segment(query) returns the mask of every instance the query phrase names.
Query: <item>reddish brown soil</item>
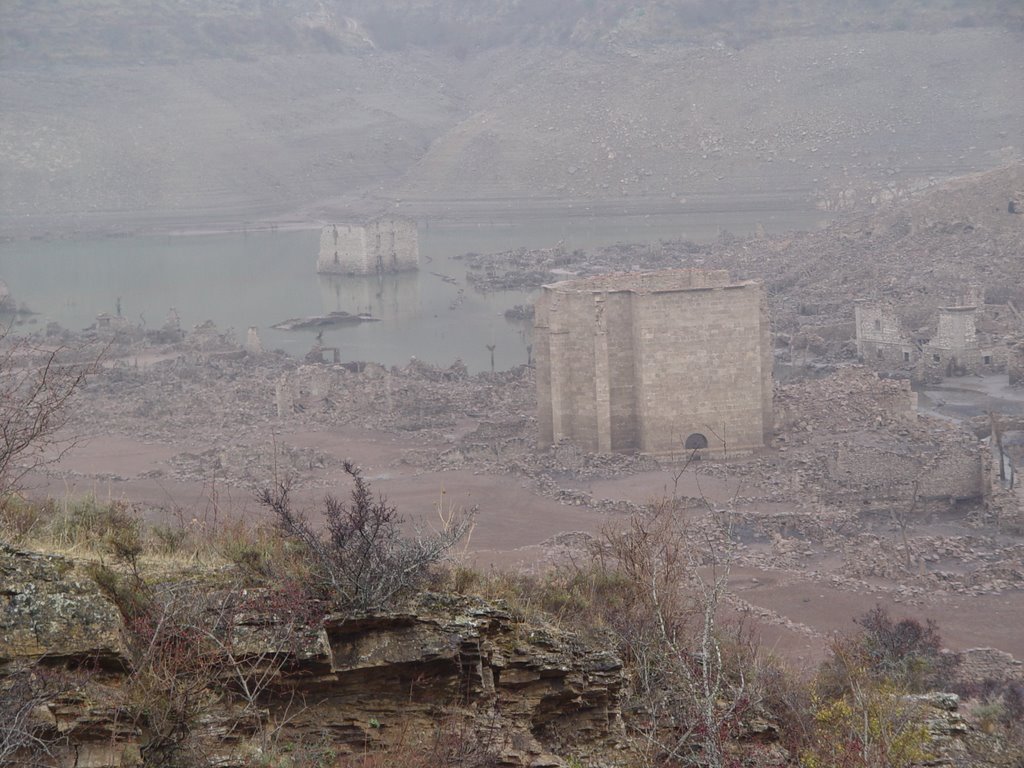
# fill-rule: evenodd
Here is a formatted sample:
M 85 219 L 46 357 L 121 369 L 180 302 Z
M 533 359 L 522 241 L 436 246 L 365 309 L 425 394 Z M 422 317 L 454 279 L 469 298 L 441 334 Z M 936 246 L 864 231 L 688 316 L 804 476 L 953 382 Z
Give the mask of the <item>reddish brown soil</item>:
M 477 521 L 464 556 L 479 567 L 507 568 L 542 563 L 549 551 L 542 543 L 565 531 L 596 532 L 611 518 L 586 507 L 565 505 L 538 493 L 527 478 L 458 471 L 424 471 L 401 461 L 411 442 L 398 436 L 351 428 L 299 431 L 278 436 L 292 446 L 315 448 L 337 459 L 357 458 L 366 478 L 409 518 L 426 525 L 439 523 L 437 507 L 476 509 Z M 936 619 L 947 644 L 954 648 L 993 646 L 1024 658 L 1024 592 L 976 596 L 934 594 L 914 604 L 902 603 L 893 591 L 899 585 L 882 583 L 870 592 L 858 592 L 792 572 L 736 567 L 731 575 L 735 596 L 776 618 L 761 621 L 763 646 L 810 668 L 821 656 L 832 633 L 853 630 L 852 618 L 879 604 L 889 607 L 894 615 Z M 105 436 L 81 444 L 67 454 L 56 467 L 62 477 L 36 478 L 35 490 L 61 498 L 91 492 L 102 498 L 124 499 L 197 516 L 210 514 L 255 516 L 263 514 L 253 499 L 253 490 L 171 478 L 169 459 L 178 452 L 200 450 L 196 445 L 151 445 L 125 437 Z M 643 502 L 662 495 L 674 486 L 672 473 L 664 470 L 577 484 L 595 497 Z M 349 485 L 339 466 L 319 471 L 313 478 L 322 485 L 297 492 L 297 502 L 312 509 L 325 493 L 346 494 Z M 727 502 L 737 494 L 736 484 L 703 478 L 698 486 L 690 474 L 677 486 L 677 493 L 705 497 L 713 503 Z M 142 476 L 163 469 L 164 476 Z

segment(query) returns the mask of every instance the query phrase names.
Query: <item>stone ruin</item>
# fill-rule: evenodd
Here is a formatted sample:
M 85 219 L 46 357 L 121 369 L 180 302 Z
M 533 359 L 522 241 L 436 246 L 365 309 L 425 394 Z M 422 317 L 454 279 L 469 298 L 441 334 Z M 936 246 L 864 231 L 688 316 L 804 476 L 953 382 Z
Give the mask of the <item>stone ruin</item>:
M 402 217 L 384 215 L 359 224 L 352 223 L 334 224 L 322 228 L 317 270 L 321 274 L 369 275 L 418 270 L 419 263 L 418 232 L 416 222 Z
M 545 286 L 535 306 L 534 348 L 537 370 L 539 447 L 544 450 L 564 439 L 586 451 L 632 453 L 669 457 L 697 450 L 718 454 L 746 453 L 770 445 L 772 430 L 772 356 L 766 296 L 760 282 L 731 282 L 727 270 L 678 269 L 643 273 L 613 274 Z
M 862 299 L 855 301 L 855 327 L 858 358 L 865 364 L 880 370 L 907 370 L 915 381 L 933 381 L 946 376 L 979 375 L 1006 372 L 1009 357 L 1006 345 L 977 329 L 978 310 L 985 304 L 977 292 L 970 292 L 961 305 L 938 308 L 935 330 L 912 332 L 906 329 L 896 307 L 890 303 Z
M 264 350 L 262 342 L 258 332 L 258 328 L 254 326 L 250 326 L 247 331 L 245 346 L 245 351 L 250 354 L 256 356 L 263 354 Z

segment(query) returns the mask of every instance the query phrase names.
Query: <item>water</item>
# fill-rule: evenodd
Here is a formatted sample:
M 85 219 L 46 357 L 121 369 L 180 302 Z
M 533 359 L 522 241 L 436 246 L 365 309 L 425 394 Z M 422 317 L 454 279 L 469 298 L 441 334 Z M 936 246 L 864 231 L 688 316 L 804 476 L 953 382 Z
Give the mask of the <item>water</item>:
M 421 271 L 378 277 L 318 276 L 315 271 L 320 232 L 311 230 L 184 236 L 160 236 L 97 240 L 0 243 L 0 274 L 17 300 L 36 312 L 29 329 L 54 321 L 74 330 L 93 325 L 97 313 L 120 313 L 151 328 L 162 326 L 173 306 L 186 329 L 209 319 L 222 328 L 233 328 L 241 341 L 248 326 L 257 326 L 265 348 L 302 356 L 314 343 L 316 331 L 277 331 L 269 327 L 285 319 L 323 314 L 335 310 L 369 313 L 381 321 L 324 330 L 322 344 L 339 348 L 343 360 L 370 360 L 400 366 L 413 357 L 442 366 L 461 358 L 473 372 L 491 369 L 490 345 L 494 347 L 494 367 L 500 371 L 528 361 L 529 326 L 503 318 L 505 309 L 534 300 L 535 292 L 514 291 L 480 294 L 467 284 L 465 263 L 452 257 L 469 252 L 489 253 L 519 247 L 549 247 L 561 242 L 571 250 L 618 242 L 648 242 L 677 238 L 708 240 L 724 229 L 740 234 L 752 231 L 759 221 L 769 232 L 820 225 L 820 213 L 803 210 L 772 213 L 761 210 L 755 213 L 641 216 L 611 216 L 420 228 Z M 457 281 L 453 286 L 432 273 L 446 274 Z

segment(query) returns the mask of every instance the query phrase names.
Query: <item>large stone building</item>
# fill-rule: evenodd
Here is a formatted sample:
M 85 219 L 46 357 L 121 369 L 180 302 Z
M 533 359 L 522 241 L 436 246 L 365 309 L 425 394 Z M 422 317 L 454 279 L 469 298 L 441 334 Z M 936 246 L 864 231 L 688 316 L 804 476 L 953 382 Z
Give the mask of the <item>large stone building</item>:
M 335 224 L 324 227 L 321 232 L 320 252 L 317 264 L 317 272 L 324 274 L 366 275 L 416 270 L 419 264 L 418 230 L 414 221 L 400 217 L 382 216 L 360 224 Z
M 601 276 L 545 286 L 536 304 L 534 339 L 537 372 L 539 444 L 542 449 L 565 439 L 588 451 L 636 452 L 665 457 L 699 449 L 718 454 L 745 453 L 768 445 L 772 434 L 772 357 L 766 297 L 760 282 L 730 282 L 728 272 L 687 269 Z

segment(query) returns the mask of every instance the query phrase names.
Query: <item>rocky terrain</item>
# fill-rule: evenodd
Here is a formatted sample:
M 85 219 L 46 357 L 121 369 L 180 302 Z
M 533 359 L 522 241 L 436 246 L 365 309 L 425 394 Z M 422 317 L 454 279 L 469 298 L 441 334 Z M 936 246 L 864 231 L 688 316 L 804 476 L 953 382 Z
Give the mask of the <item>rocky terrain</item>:
M 1009 213 L 1007 201 L 1024 183 L 1017 165 L 885 203 L 870 214 L 850 216 L 820 232 L 742 240 L 725 235 L 712 244 L 669 243 L 569 252 L 561 248 L 466 257 L 468 283 L 477 290 L 530 287 L 569 275 L 678 265 L 726 267 L 741 277 L 764 279 L 769 287 L 777 344 L 776 449 L 760 457 L 691 464 L 682 475 L 643 457 L 584 454 L 567 445 L 536 452 L 533 378 L 529 367 L 470 376 L 460 363 L 441 369 L 415 362 L 391 369 L 372 363 L 302 362 L 286 355 L 246 349 L 232 336 L 207 325 L 188 332 L 121 327 L 74 334 L 53 326 L 42 335 L 48 344 L 107 346 L 108 363 L 85 387 L 70 429 L 86 441 L 37 481 L 44 488 L 133 499 L 151 520 L 182 514 L 183 507 L 251 515 L 245 500 L 269 478 L 289 476 L 308 502 L 334 487 L 343 460 L 359 461 L 413 517 L 431 518 L 437 500 L 479 510 L 474 549 L 483 562 L 547 564 L 571 557 L 605 526 L 667 494 L 683 498 L 695 521 L 717 530 L 706 508 L 729 509 L 739 527 L 737 559 L 756 581 L 738 594 L 770 624 L 796 634 L 795 653 L 813 655 L 833 625 L 830 611 L 808 614 L 795 595 L 820 588 L 840 599 L 897 601 L 940 613 L 960 647 L 991 645 L 1021 655 L 1019 624 L 1009 616 L 999 625 L 978 624 L 975 611 L 1009 611 L 1020 597 L 1020 499 L 1000 486 L 987 445 L 988 423 L 952 423 L 915 412 L 911 390 L 848 364 L 853 363 L 851 298 L 889 296 L 919 316 L 956 298 L 964 283 L 975 283 L 1006 312 L 993 328 L 1014 338 L 1020 331 L 1011 308 L 1022 217 Z
M 203 712 L 204 765 L 251 766 L 270 745 L 253 738 L 254 724 L 266 716 L 281 723 L 272 736 L 274 744 L 321 745 L 335 757 L 404 744 L 408 750 L 430 750 L 438 723 L 447 723 L 465 744 L 451 758 L 488 755 L 496 766 L 564 766 L 554 753 L 583 755 L 610 749 L 623 734 L 619 704 L 623 664 L 612 652 L 583 644 L 579 638 L 551 627 L 529 625 L 503 607 L 468 598 L 426 594 L 409 606 L 368 616 L 324 616 L 319 631 L 288 618 L 269 594 L 240 592 L 244 599 L 232 621 L 229 643 L 238 666 L 206 670 L 213 677 L 243 672 L 260 683 L 256 711 L 214 700 Z M 154 754 L 145 752 L 148 733 L 129 715 L 132 659 L 126 644 L 131 639 L 116 608 L 99 590 L 84 563 L 0 546 L 0 571 L 5 609 L 0 619 L 0 711 L 6 712 L 9 676 L 41 659 L 54 691 L 31 716 L 43 719 L 44 738 L 57 744 L 51 759 L 76 768 L 109 768 L 154 764 Z M 199 596 L 225 588 L 201 583 L 192 587 Z M 208 609 L 212 615 L 219 607 L 215 596 Z
M 863 297 L 891 301 L 911 329 L 928 324 L 939 306 L 955 305 L 973 285 L 991 306 L 986 314 L 987 330 L 1009 343 L 1022 331 L 1015 309 L 1024 299 L 1018 287 L 1022 281 L 1020 246 L 1024 233 L 1024 217 L 1008 210 L 1024 184 L 1024 165 L 1015 162 L 992 171 L 889 196 L 851 212 L 823 230 L 742 239 L 723 232 L 717 243 L 665 242 L 654 245 L 617 244 L 587 251 L 556 248 L 467 256 L 468 280 L 480 290 L 535 288 L 570 276 L 679 266 L 729 269 L 734 278 L 763 280 L 769 291 L 776 342 L 786 361 L 836 361 L 854 358 L 853 300 Z
M 383 9 L 361 2 L 313 3 L 291 0 L 254 9 L 228 3 L 175 13 L 158 5 L 9 3 L 3 8 L 0 99 L 0 234 L 14 237 L 230 227 L 307 222 L 395 206 L 420 218 L 473 219 L 603 210 L 632 212 L 841 207 L 877 193 L 903 190 L 951 174 L 988 169 L 1019 155 L 1022 142 L 1021 13 L 1013 3 L 991 2 L 960 10 L 955 3 L 843 4 L 839 13 L 764 1 L 725 10 L 710 2 L 655 2 L 644 14 L 617 0 L 594 4 L 420 3 Z

